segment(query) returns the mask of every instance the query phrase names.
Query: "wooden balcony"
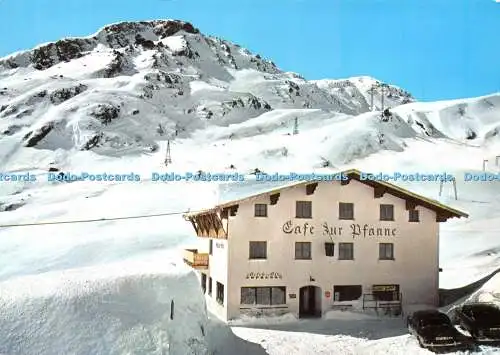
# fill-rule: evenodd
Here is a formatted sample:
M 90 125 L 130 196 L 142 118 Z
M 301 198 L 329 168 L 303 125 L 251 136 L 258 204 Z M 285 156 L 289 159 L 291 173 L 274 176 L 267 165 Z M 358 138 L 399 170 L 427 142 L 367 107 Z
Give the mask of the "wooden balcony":
M 198 249 L 188 249 L 184 251 L 184 262 L 188 265 L 194 268 L 199 270 L 208 269 L 209 261 L 209 254 L 207 253 L 198 253 Z

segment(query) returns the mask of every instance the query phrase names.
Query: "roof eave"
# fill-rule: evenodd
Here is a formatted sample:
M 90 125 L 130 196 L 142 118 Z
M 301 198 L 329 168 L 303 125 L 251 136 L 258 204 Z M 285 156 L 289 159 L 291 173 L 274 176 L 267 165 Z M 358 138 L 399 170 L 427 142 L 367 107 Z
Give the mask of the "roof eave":
M 383 181 L 376 181 L 376 182 L 387 187 L 392 188 L 410 197 L 420 200 L 429 204 L 435 207 L 436 209 L 444 211 L 449 214 L 450 214 L 459 218 L 462 217 L 468 218 L 470 216 L 464 212 L 458 210 L 445 205 L 439 202 L 413 192 L 394 184 Z M 361 172 L 356 169 L 351 169 L 344 172 L 345 175 L 353 174 L 358 175 L 356 176 L 361 177 Z
M 399 186 L 383 181 L 374 181 L 374 182 L 386 187 L 394 189 L 407 196 L 424 202 L 434 207 L 433 211 L 441 211 L 451 216 L 459 218 L 463 217 L 468 219 L 469 215 L 464 212 L 455 209 L 447 206 L 439 202 L 421 195 L 412 192 Z M 279 193 L 285 189 L 315 182 L 303 181 L 292 184 L 284 185 L 274 189 L 256 194 L 250 195 L 246 197 L 230 201 L 217 205 L 210 209 L 196 212 L 188 215 L 191 217 L 217 211 L 225 208 L 230 207 L 257 197 Z M 361 171 L 354 169 L 349 169 L 341 172 L 346 175 L 357 175 L 360 179 L 361 175 Z

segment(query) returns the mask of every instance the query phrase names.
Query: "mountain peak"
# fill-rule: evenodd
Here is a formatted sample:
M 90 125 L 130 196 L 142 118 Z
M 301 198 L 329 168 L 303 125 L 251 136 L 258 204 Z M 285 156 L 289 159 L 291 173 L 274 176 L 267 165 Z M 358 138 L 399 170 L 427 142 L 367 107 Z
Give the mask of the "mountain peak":
M 94 36 L 98 36 L 102 32 L 140 32 L 152 27 L 158 31 L 165 31 L 163 35 L 164 37 L 172 35 L 181 30 L 194 34 L 199 33 L 199 29 L 195 28 L 191 23 L 185 21 L 173 19 L 157 19 L 159 20 L 141 21 L 126 21 L 109 24 L 97 31 Z M 162 34 L 158 32 L 159 35 Z
M 82 57 L 86 53 L 95 49 L 99 44 L 114 49 L 124 48 L 131 45 L 141 44 L 152 45 L 154 41 L 158 41 L 182 31 L 186 33 L 197 34 L 201 32 L 190 23 L 179 20 L 150 20 L 152 21 L 128 22 L 121 22 L 104 26 L 92 36 L 67 38 L 59 40 L 55 42 L 51 42 L 40 45 L 30 50 L 19 52 L 9 56 L 0 59 L 0 66 L 10 69 L 32 65 L 36 70 L 43 70 L 48 68 L 61 62 L 65 62 Z

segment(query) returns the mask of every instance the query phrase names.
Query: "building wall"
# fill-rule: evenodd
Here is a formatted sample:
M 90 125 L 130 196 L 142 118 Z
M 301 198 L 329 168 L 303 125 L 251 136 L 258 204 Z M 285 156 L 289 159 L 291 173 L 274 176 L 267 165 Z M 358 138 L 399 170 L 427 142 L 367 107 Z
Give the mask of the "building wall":
M 333 285 L 363 285 L 363 293 L 369 293 L 372 284 L 400 284 L 404 305 L 415 304 L 438 305 L 438 281 L 439 263 L 438 259 L 439 229 L 435 212 L 419 207 L 420 222 L 409 222 L 405 201 L 388 194 L 375 200 L 373 188 L 352 180 L 348 185 L 342 186 L 338 183 L 319 183 L 313 195 L 306 195 L 305 185 L 282 190 L 277 205 L 270 205 L 268 196 L 240 203 L 237 216 L 229 218 L 229 264 L 227 284 L 227 319 L 240 316 L 246 306 L 240 305 L 240 287 L 286 286 L 286 307 L 267 307 L 263 312 L 282 311 L 299 313 L 299 289 L 304 286 L 312 285 L 321 287 L 321 308 L 324 313 L 333 307 Z M 396 228 L 396 236 L 372 237 L 353 236 L 349 233 L 352 223 L 377 227 Z M 249 260 L 249 241 L 267 241 L 267 260 Z M 295 242 L 312 241 L 312 260 L 295 260 Z M 295 206 L 297 201 L 312 201 L 312 219 L 295 219 Z M 338 220 L 338 202 L 354 202 L 354 220 Z M 354 260 L 338 260 L 338 242 L 354 242 Z M 379 260 L 379 242 L 394 243 L 395 260 Z M 380 210 L 378 205 L 382 203 L 394 205 L 394 221 L 379 221 Z M 313 233 L 284 233 L 283 226 L 288 220 L 295 226 L 314 226 Z M 252 273 L 279 273 L 282 279 L 247 279 L 247 274 Z M 254 217 L 254 203 L 268 203 L 268 217 Z M 324 235 L 322 226 L 325 222 L 332 227 L 343 227 L 343 233 L 331 236 Z M 335 242 L 335 253 L 333 257 L 326 256 L 324 242 Z M 217 267 L 220 275 L 224 272 L 222 264 L 218 262 Z M 324 291 L 331 291 L 329 298 Z M 289 298 L 290 293 L 297 298 Z
M 209 255 L 209 270 L 202 270 L 201 272 L 207 274 L 207 287 L 206 298 L 207 306 L 215 315 L 224 320 L 227 319 L 227 309 L 225 306 L 227 302 L 228 288 L 227 286 L 228 282 L 228 240 L 220 239 L 212 239 L 212 255 Z M 218 282 L 224 285 L 224 302 L 222 306 L 216 299 L 217 293 L 217 282 Z M 212 294 L 208 295 L 208 282 L 210 276 L 212 279 Z

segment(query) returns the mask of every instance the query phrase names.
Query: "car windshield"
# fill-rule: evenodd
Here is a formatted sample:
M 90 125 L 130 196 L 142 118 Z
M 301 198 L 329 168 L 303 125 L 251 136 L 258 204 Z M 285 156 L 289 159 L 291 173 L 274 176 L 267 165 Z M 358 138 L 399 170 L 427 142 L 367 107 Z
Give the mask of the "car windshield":
M 469 313 L 474 320 L 483 324 L 488 325 L 500 325 L 500 312 L 498 309 L 491 307 L 479 307 L 475 308 L 471 308 Z
M 421 326 L 422 328 L 431 327 L 445 327 L 449 326 L 449 323 L 447 319 L 443 317 L 437 316 L 438 317 L 427 318 L 422 320 L 421 322 Z

